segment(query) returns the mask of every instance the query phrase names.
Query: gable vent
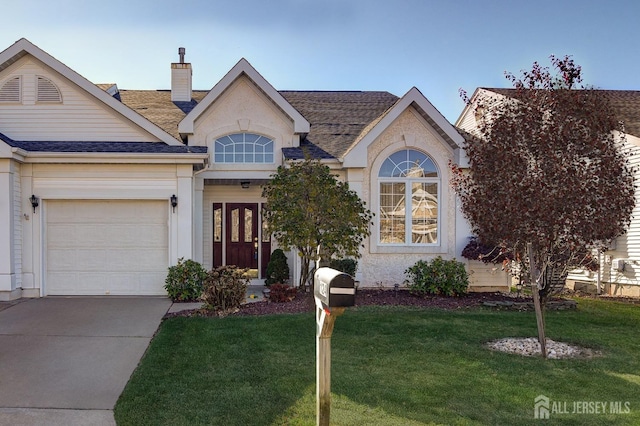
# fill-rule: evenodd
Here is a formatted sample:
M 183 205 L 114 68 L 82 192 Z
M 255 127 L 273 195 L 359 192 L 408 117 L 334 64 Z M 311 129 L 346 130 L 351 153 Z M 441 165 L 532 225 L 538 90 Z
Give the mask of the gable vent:
M 0 89 L 0 102 L 21 102 L 21 81 L 20 77 L 14 77 L 4 83 Z
M 37 102 L 62 102 L 62 100 L 60 92 L 56 85 L 48 79 L 42 76 L 38 76 L 37 81 Z

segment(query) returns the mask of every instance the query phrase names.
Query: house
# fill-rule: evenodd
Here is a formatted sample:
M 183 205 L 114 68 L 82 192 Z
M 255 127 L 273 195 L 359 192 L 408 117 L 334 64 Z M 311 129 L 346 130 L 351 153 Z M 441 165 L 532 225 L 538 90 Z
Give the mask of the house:
M 363 286 L 402 284 L 405 269 L 419 260 L 440 255 L 446 258 L 459 257 L 470 232 L 449 184 L 449 161 L 464 166 L 463 138 L 416 87 L 400 97 L 384 92 L 278 91 L 243 58 L 209 91 L 192 90 L 192 65 L 184 61 L 185 49 L 179 49 L 179 62 L 170 64 L 171 90 L 120 90 L 116 84 L 94 84 L 24 38 L 0 53 L 0 299 L 54 295 L 163 295 L 167 268 L 181 258 L 195 259 L 208 268 L 229 263 L 252 269 L 256 283 L 261 282 L 271 252 L 277 246 L 261 219 L 261 187 L 283 163 L 303 158 L 306 152 L 328 165 L 357 192 L 376 215 L 360 261 L 357 278 Z M 298 256 L 288 253 L 294 281 L 299 273 Z
M 597 254 L 600 266 L 598 271 L 580 270 L 572 271 L 567 278 L 567 286 L 572 289 L 624 296 L 640 297 L 640 187 L 636 187 L 636 203 L 631 224 L 627 232 L 615 240 L 606 252 Z M 619 118 L 623 122 L 626 142 L 621 148 L 629 157 L 630 163 L 635 169 L 636 179 L 640 179 L 640 91 L 616 90 L 601 90 L 609 99 Z M 467 132 L 473 133 L 476 128 L 476 121 L 482 118 L 480 113 L 473 107 L 473 102 L 482 98 L 495 98 L 498 102 L 501 97 L 510 95 L 514 89 L 491 88 L 477 88 L 471 98 L 472 104 L 465 107 L 455 124 L 457 128 Z

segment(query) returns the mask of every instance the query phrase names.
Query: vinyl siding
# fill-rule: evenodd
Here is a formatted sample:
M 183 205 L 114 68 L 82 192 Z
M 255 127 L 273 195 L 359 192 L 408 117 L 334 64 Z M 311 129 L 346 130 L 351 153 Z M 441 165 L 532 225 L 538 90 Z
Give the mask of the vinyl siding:
M 49 141 L 107 141 L 154 142 L 159 140 L 99 101 L 51 69 L 32 58 L 25 57 L 0 73 L 0 84 L 17 76 L 21 76 L 21 102 L 0 103 L 0 131 L 14 140 Z M 37 102 L 37 76 L 45 77 L 58 87 L 62 97 L 62 103 L 52 102 Z
M 22 249 L 23 245 L 22 232 L 22 210 L 21 173 L 21 166 L 18 162 L 13 165 L 15 167 L 13 175 L 13 213 L 14 219 L 13 224 L 14 242 L 13 246 L 14 256 L 14 268 L 16 283 L 16 288 L 22 287 Z

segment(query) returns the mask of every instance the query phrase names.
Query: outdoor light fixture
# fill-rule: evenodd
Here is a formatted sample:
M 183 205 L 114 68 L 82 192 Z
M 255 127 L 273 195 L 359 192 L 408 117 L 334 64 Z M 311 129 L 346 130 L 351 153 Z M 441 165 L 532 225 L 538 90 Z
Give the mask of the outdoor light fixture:
M 33 212 L 35 215 L 36 209 L 39 205 L 39 198 L 32 194 L 32 195 L 29 199 L 33 208 Z
M 250 185 L 250 181 L 241 181 L 240 183 L 242 188 L 244 189 L 248 189 Z
M 177 205 L 178 204 L 177 197 L 174 193 L 170 198 L 171 205 L 174 213 L 175 213 L 175 208 Z

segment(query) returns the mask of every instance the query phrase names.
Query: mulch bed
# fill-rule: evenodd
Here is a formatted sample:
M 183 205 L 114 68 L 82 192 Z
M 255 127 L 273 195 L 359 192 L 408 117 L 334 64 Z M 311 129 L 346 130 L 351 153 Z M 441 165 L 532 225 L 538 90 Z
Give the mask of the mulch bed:
M 471 293 L 458 297 L 435 296 L 419 297 L 410 294 L 409 290 L 397 290 L 359 289 L 356 296 L 356 306 L 367 306 L 371 305 L 382 306 L 410 306 L 451 310 L 462 309 L 480 306 L 487 302 L 500 302 L 513 301 L 514 297 L 499 293 Z M 213 312 L 202 309 L 190 310 L 167 314 L 164 318 L 199 316 L 206 317 L 229 316 L 253 316 L 290 313 L 312 312 L 315 308 L 314 298 L 311 293 L 298 293 L 295 299 L 289 302 L 278 303 L 267 301 L 254 302 L 245 304 L 235 311 L 223 313 Z M 530 300 L 530 298 L 519 298 L 518 300 Z

